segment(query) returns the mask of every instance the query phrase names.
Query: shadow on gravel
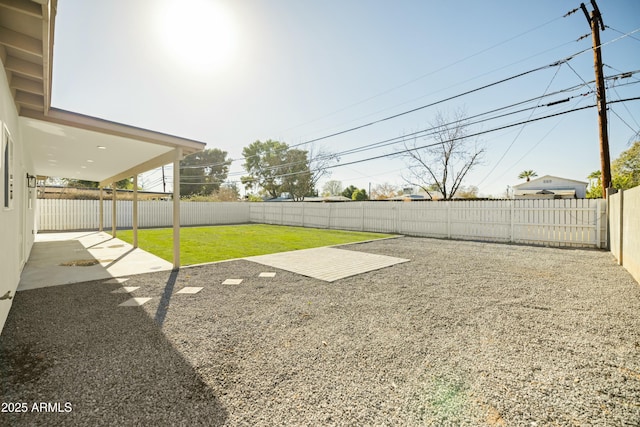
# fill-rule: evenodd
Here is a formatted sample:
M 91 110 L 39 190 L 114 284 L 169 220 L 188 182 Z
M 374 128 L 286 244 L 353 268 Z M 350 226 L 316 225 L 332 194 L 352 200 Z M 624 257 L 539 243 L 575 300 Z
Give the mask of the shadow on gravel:
M 159 304 L 155 316 L 155 321 L 159 327 L 162 327 L 166 318 L 167 312 L 179 272 L 179 270 L 172 270 L 167 281 Z
M 145 311 L 137 307 L 117 307 L 131 296 L 125 293 L 111 294 L 119 285 L 108 285 L 98 281 L 78 284 L 38 289 L 18 293 L 0 339 L 0 395 L 2 403 L 1 425 L 170 425 L 178 420 L 188 425 L 203 425 L 212 426 L 225 424 L 228 415 L 216 396 L 193 368 L 171 344 Z

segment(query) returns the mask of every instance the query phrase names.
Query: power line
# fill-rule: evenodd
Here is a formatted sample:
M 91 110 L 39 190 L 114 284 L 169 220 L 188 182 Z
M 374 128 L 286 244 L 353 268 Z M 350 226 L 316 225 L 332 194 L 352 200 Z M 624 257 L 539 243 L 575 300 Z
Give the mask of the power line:
M 547 107 L 570 101 L 575 98 L 581 98 L 593 93 L 593 90 L 563 99 L 543 104 L 538 103 L 536 106 L 524 108 L 514 111 L 482 119 L 474 121 L 470 120 L 477 118 L 493 113 L 511 108 L 547 97 L 579 89 L 585 85 L 578 85 L 572 87 L 522 101 L 482 113 L 436 126 L 427 128 L 397 137 L 391 138 L 373 143 L 364 145 L 351 149 L 331 154 L 331 156 L 342 156 L 384 147 L 404 141 L 407 137 L 422 138 L 435 134 L 440 128 L 452 126 L 465 122 L 465 125 L 470 126 L 524 112 L 537 109 L 542 106 Z M 275 170 L 283 167 L 297 165 L 304 163 L 301 161 L 265 167 L 261 171 Z M 236 172 L 231 175 L 239 175 L 245 172 Z M 611 78 L 617 77 L 613 75 Z
M 609 26 L 610 25 L 605 25 L 605 27 L 614 31 L 620 34 L 626 34 L 622 32 Z M 640 39 L 637 38 L 630 35 L 629 36 L 630 38 L 640 42 Z
M 516 79 L 535 72 L 550 68 L 557 67 L 571 60 L 577 56 L 585 52 L 585 49 L 568 57 L 543 66 L 537 67 L 485 85 L 427 104 L 389 116 L 347 129 L 327 135 L 309 140 L 296 144 L 288 146 L 287 148 L 293 148 L 327 139 L 367 127 L 386 121 L 392 120 L 399 117 L 418 111 L 455 99 Z M 229 159 L 232 162 L 248 158 L 247 157 L 236 159 Z M 221 163 L 209 165 L 216 166 L 223 164 Z M 199 166 L 190 166 L 193 167 L 207 167 L 203 165 Z
M 484 178 L 478 182 L 477 186 L 480 186 L 484 180 L 493 173 L 498 166 L 513 146 L 520 136 L 524 130 L 526 124 L 522 126 L 517 134 L 510 144 L 498 160 L 494 166 Z M 543 96 L 547 93 L 551 85 L 557 76 L 561 68 L 560 66 L 556 71 L 551 80 L 545 89 Z M 528 118 L 531 118 L 536 109 L 539 107 L 539 101 L 537 106 L 533 108 Z M 585 81 L 584 84 L 588 85 Z
M 587 109 L 596 107 L 596 104 L 593 104 L 576 108 L 527 120 L 501 126 L 488 130 L 477 132 L 473 134 L 469 134 L 462 137 L 452 139 L 410 148 L 393 153 L 389 153 L 348 162 L 329 166 L 324 169 L 331 169 L 370 161 L 388 157 L 394 157 L 404 153 L 410 152 L 432 147 L 464 138 L 470 138 L 493 132 L 494 132 L 521 125 L 551 118 Z M 640 97 L 633 97 L 631 98 L 621 99 L 608 102 L 611 104 L 631 101 L 640 100 Z M 296 172 L 294 173 L 277 175 L 274 177 L 283 177 L 298 174 L 302 172 Z
M 406 111 L 367 123 L 325 136 L 300 143 L 287 147 L 292 148 L 337 136 L 379 123 L 397 118 L 404 115 L 408 114 L 442 103 L 506 82 L 540 70 L 557 66 L 567 63 L 572 59 L 590 50 L 586 49 L 562 60 L 515 75 L 472 90 L 468 91 L 431 103 Z M 608 44 L 613 43 L 623 38 L 640 31 L 639 28 L 599 46 L 604 46 Z M 241 159 L 230 159 L 221 164 L 217 164 L 194 166 L 190 166 L 195 168 L 212 167 L 240 160 Z M 363 151 L 360 149 L 352 151 L 354 152 Z
M 577 90 L 586 85 L 594 81 L 580 85 L 577 85 L 550 93 L 546 93 L 551 82 L 547 87 L 543 95 L 532 98 L 468 117 L 434 127 L 431 127 L 397 137 L 392 138 L 361 146 L 351 149 L 321 157 L 318 159 L 322 160 L 336 156 L 342 156 L 384 147 L 395 144 L 404 140 L 408 137 L 425 137 L 437 133 L 437 129 L 458 124 L 464 122 L 470 126 L 524 112 L 534 110 L 542 106 L 547 107 L 570 101 L 572 99 L 586 96 L 594 92 L 592 91 L 586 92 L 563 99 L 543 104 L 539 102 L 543 98 Z M 537 105 L 498 115 L 474 121 L 471 120 L 497 112 L 507 110 L 534 101 L 538 101 Z M 300 161 L 281 164 L 263 168 L 261 171 L 268 171 L 277 170 L 286 167 L 300 165 L 306 161 Z M 196 166 L 190 165 L 183 169 L 210 167 L 216 165 L 204 165 Z M 244 174 L 246 171 L 230 173 L 229 176 L 236 176 Z M 608 76 L 607 79 L 616 79 L 620 75 Z M 640 72 L 639 69 L 630 73 L 635 73 Z M 227 163 L 220 163 L 217 165 L 223 165 Z
M 318 121 L 358 105 L 360 105 L 371 100 L 411 84 L 442 71 L 464 62 L 470 59 L 483 54 L 507 43 L 544 27 L 558 20 L 562 19 L 562 17 L 558 17 L 511 37 L 503 41 L 481 50 L 466 57 L 434 70 L 401 84 L 346 106 L 320 117 L 301 124 L 283 130 L 281 133 L 301 127 Z
M 376 120 L 357 126 L 344 130 L 296 144 L 291 147 L 294 147 L 312 143 L 344 134 L 390 120 L 431 107 L 455 99 L 507 82 L 541 70 L 561 65 L 565 61 L 572 59 L 570 56 L 569 58 L 562 60 L 520 73 L 474 89 L 470 90 L 427 104 L 399 113 Z

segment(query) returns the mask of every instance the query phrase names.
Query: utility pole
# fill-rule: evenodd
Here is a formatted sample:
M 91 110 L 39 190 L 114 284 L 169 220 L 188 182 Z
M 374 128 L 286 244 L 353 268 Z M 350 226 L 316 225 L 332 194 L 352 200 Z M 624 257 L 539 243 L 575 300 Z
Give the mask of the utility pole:
M 594 62 L 598 116 L 600 144 L 601 177 L 603 198 L 606 198 L 607 190 L 611 185 L 610 161 L 607 124 L 607 116 L 606 93 L 602 65 L 602 57 L 600 43 L 600 29 L 605 30 L 601 14 L 595 0 L 590 0 L 593 9 L 590 15 L 585 5 L 581 2 L 580 6 L 591 27 L 594 56 Z
M 166 193 L 166 184 L 165 173 L 164 164 L 162 167 L 162 176 L 163 192 Z

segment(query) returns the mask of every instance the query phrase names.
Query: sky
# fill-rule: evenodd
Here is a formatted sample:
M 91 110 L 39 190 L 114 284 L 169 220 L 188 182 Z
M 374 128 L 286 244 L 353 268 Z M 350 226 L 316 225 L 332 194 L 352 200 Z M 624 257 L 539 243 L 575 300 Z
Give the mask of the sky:
M 327 178 L 364 189 L 386 183 L 400 187 L 407 186 L 406 162 L 398 154 L 411 133 L 430 128 L 438 114 L 451 118 L 458 112 L 488 120 L 470 125 L 467 130 L 476 135 L 471 142 L 485 148 L 483 161 L 466 175 L 464 186 L 478 186 L 480 195 L 502 197 L 508 187 L 522 182 L 517 175 L 524 170 L 584 181 L 600 164 L 597 111 L 594 107 L 560 115 L 566 111 L 595 104 L 593 57 L 589 25 L 582 11 L 562 17 L 581 3 L 574 0 L 538 0 L 534 2 L 455 0 L 450 1 L 416 0 L 111 0 L 107 2 L 59 0 L 55 32 L 52 106 L 147 129 L 206 142 L 208 148 L 222 148 L 233 160 L 228 179 L 238 181 L 243 172 L 242 149 L 254 141 L 273 139 L 303 148 L 337 153 L 394 138 L 401 142 L 342 156 Z M 635 71 L 630 77 L 608 80 L 607 101 L 640 97 L 640 2 L 636 0 L 597 0 L 606 29 L 600 33 L 605 77 Z M 609 104 L 609 152 L 613 161 L 640 133 L 640 100 Z M 161 190 L 162 174 L 157 170 L 144 174 L 141 180 L 147 190 Z M 172 190 L 170 166 L 167 170 L 167 191 Z M 533 99 L 538 99 L 489 114 L 485 113 Z M 415 142 L 428 145 L 432 140 L 420 136 Z M 558 116 L 516 125 L 553 114 Z M 567 102 L 545 105 L 569 98 Z

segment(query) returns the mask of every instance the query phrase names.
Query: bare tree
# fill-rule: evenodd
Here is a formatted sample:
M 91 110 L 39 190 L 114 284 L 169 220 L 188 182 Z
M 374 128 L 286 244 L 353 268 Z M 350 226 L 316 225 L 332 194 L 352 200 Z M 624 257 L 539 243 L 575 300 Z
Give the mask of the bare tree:
M 329 180 L 324 184 L 322 194 L 324 196 L 339 196 L 344 190 L 343 186 L 341 181 L 335 180 Z
M 398 189 L 398 187 L 392 184 L 386 182 L 382 184 L 378 184 L 371 190 L 370 199 L 373 200 L 382 200 L 394 197 L 402 193 Z
M 322 178 L 331 174 L 328 168 L 339 161 L 339 157 L 335 154 L 313 145 L 308 148 L 309 167 L 311 174 L 311 187 L 315 189 L 316 186 Z
M 481 162 L 485 149 L 479 145 L 477 140 L 469 136 L 469 128 L 464 111 L 458 111 L 453 116 L 453 120 L 449 120 L 441 112 L 437 113 L 434 121 L 431 125 L 433 130 L 432 134 L 433 144 L 425 144 L 424 140 L 413 139 L 405 142 L 405 150 L 399 155 L 404 158 L 407 165 L 407 172 L 403 179 L 409 184 L 419 186 L 431 197 L 431 192 L 438 191 L 445 200 L 452 199 L 461 186 L 465 177 L 472 168 Z

